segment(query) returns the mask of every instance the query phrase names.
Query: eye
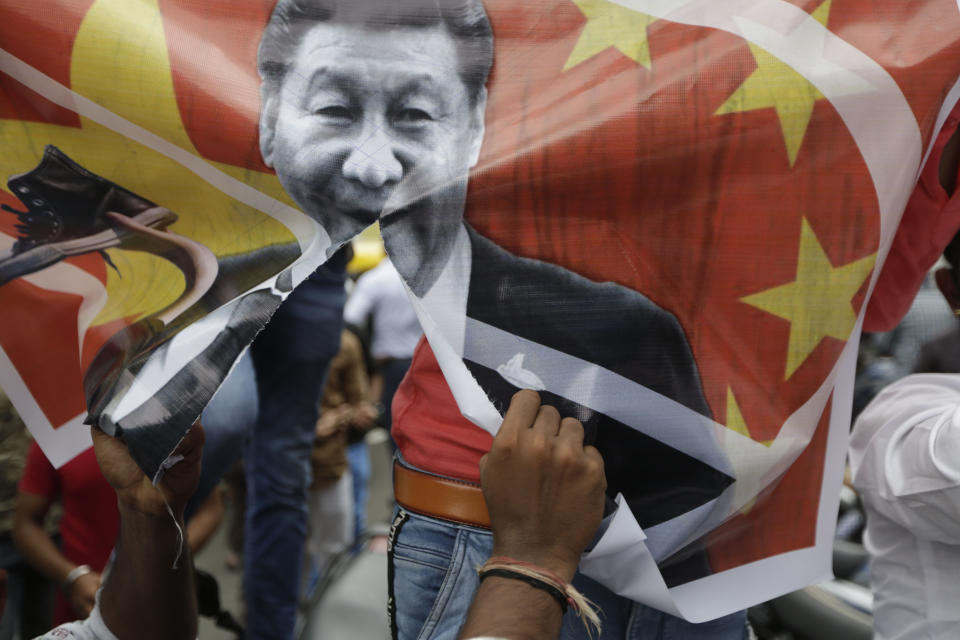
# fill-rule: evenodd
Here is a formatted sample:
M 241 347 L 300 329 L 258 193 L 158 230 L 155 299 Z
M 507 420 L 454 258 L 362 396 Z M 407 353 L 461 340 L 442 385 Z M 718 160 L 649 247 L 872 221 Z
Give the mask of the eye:
M 434 119 L 432 115 L 426 111 L 416 108 L 404 108 L 397 113 L 395 119 L 399 124 L 421 124 L 434 121 Z
M 312 111 L 313 115 L 317 115 L 336 120 L 352 120 L 352 112 L 348 107 L 341 105 L 328 105 L 317 108 Z

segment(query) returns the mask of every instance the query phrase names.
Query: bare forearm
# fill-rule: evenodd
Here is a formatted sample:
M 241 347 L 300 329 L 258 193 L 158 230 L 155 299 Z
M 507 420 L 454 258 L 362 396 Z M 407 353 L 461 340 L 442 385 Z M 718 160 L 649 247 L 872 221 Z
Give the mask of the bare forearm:
M 559 637 L 563 615 L 559 603 L 547 593 L 518 580 L 490 576 L 482 582 L 472 604 L 465 624 L 459 636 L 461 640 L 484 636 L 514 640 L 545 640 Z
M 42 526 L 33 521 L 26 520 L 16 522 L 13 532 L 14 540 L 18 548 L 30 564 L 38 571 L 58 585 L 62 584 L 69 573 L 76 565 L 65 557 Z
M 213 535 L 223 520 L 224 509 L 219 487 L 214 489 L 210 496 L 203 504 L 188 523 L 186 531 L 191 553 L 196 554 L 203 548 Z
M 148 515 L 121 506 L 121 528 L 116 560 L 104 587 L 101 599 L 101 614 L 108 627 L 119 638 L 135 637 L 144 640 L 195 640 L 197 632 L 197 615 L 193 568 L 188 546 L 184 546 L 176 568 L 172 568 L 179 549 L 179 540 L 176 526 L 171 518 L 165 515 Z

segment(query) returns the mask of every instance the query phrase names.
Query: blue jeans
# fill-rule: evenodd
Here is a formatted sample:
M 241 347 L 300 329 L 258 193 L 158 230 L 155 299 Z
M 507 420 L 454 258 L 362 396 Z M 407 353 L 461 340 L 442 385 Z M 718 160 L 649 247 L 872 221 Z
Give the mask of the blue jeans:
M 492 535 L 489 531 L 408 513 L 400 509 L 391 528 L 389 579 L 391 624 L 395 638 L 402 640 L 454 640 L 464 622 L 475 591 L 479 585 L 476 568 L 486 561 L 492 550 Z M 603 628 L 598 640 L 624 639 L 629 640 L 743 640 L 748 637 L 745 612 L 739 612 L 704 624 L 693 624 L 618 596 L 581 574 L 576 575 L 573 585 L 602 609 Z M 571 612 L 564 617 L 560 639 L 565 640 L 586 640 L 588 636 L 582 622 Z
M 366 516 L 369 491 L 369 484 L 371 473 L 371 464 L 367 444 L 362 440 L 348 446 L 347 452 L 351 473 L 353 477 L 354 525 L 354 538 L 358 544 L 366 529 Z
M 292 638 L 297 610 L 303 553 L 307 527 L 307 492 L 311 479 L 309 460 L 320 398 L 329 364 L 340 348 L 344 299 L 344 262 L 333 259 L 297 288 L 251 347 L 258 384 L 259 416 L 244 453 L 247 481 L 244 575 L 247 635 L 248 640 Z
M 185 519 L 189 520 L 210 494 L 234 463 L 241 458 L 246 441 L 257 419 L 258 411 L 257 386 L 252 360 L 249 351 L 243 355 L 205 409 L 201 417 L 205 433 L 201 475 L 197 489 L 186 506 Z

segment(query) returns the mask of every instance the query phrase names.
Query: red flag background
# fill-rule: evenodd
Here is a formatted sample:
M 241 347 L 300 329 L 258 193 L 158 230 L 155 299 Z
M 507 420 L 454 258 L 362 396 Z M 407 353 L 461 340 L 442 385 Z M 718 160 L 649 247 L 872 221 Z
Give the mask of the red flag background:
M 497 39 L 483 154 L 472 179 L 467 218 L 478 230 L 514 253 L 562 265 L 594 280 L 615 281 L 639 291 L 678 317 L 690 340 L 714 419 L 760 442 L 773 441 L 783 423 L 823 383 L 846 343 L 836 326 L 809 328 L 811 320 L 775 307 L 763 294 L 799 282 L 807 271 L 855 273 L 859 282 L 808 303 L 813 307 L 847 305 L 851 316 L 860 312 L 879 239 L 880 222 L 875 187 L 854 140 L 833 106 L 800 76 L 777 67 L 744 40 L 727 32 L 654 19 L 602 0 L 486 1 Z M 266 173 L 257 145 L 258 83 L 255 66 L 258 38 L 274 3 L 270 0 L 159 0 L 180 114 L 193 145 L 208 160 Z M 945 91 L 958 75 L 960 26 L 952 0 L 916 2 L 795 0 L 795 4 L 883 66 L 902 89 L 928 143 Z M 53 425 L 60 425 L 84 411 L 79 371 L 115 327 L 101 327 L 86 338 L 82 355 L 76 337 L 77 297 L 37 289 L 25 297 L 26 282 L 0 288 L 0 341 Z M 713 534 L 711 549 L 715 566 L 723 568 L 813 544 L 829 409 L 811 445 L 784 476 L 744 513 Z M 57 11 L 37 11 L 32 3 L 12 2 L 0 7 L 0 40 L 4 49 L 69 87 L 72 38 L 94 0 L 57 0 Z M 78 127 L 79 118 L 0 73 L 0 119 Z M 22 335 L 26 326 L 33 335 L 51 335 L 54 365 L 35 359 Z M 70 261 L 105 282 L 103 261 L 89 255 Z M 15 236 L 10 216 L 0 217 L 0 231 Z M 15 207 L 18 201 L 3 191 L 1 201 Z

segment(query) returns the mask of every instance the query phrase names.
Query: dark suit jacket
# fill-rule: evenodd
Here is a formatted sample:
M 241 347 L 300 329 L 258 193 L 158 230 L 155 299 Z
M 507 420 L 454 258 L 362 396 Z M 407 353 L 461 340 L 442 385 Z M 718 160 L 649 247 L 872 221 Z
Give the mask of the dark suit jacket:
M 674 400 L 709 418 L 710 411 L 703 395 L 696 364 L 684 332 L 675 317 L 638 292 L 614 283 L 593 282 L 559 266 L 515 256 L 468 228 L 473 254 L 467 309 L 467 316 L 531 341 L 596 364 Z M 555 405 L 564 416 L 576 416 L 584 422 L 587 440 L 599 449 L 604 458 L 610 496 L 622 493 L 641 526 L 647 528 L 671 519 L 718 497 L 733 480 L 729 476 L 610 417 L 553 394 L 541 393 L 546 403 Z M 513 394 L 519 390 L 495 371 L 468 359 L 465 363 L 501 413 L 505 411 Z M 692 550 L 699 568 L 686 577 L 674 576 L 677 583 L 705 575 L 702 555 Z

